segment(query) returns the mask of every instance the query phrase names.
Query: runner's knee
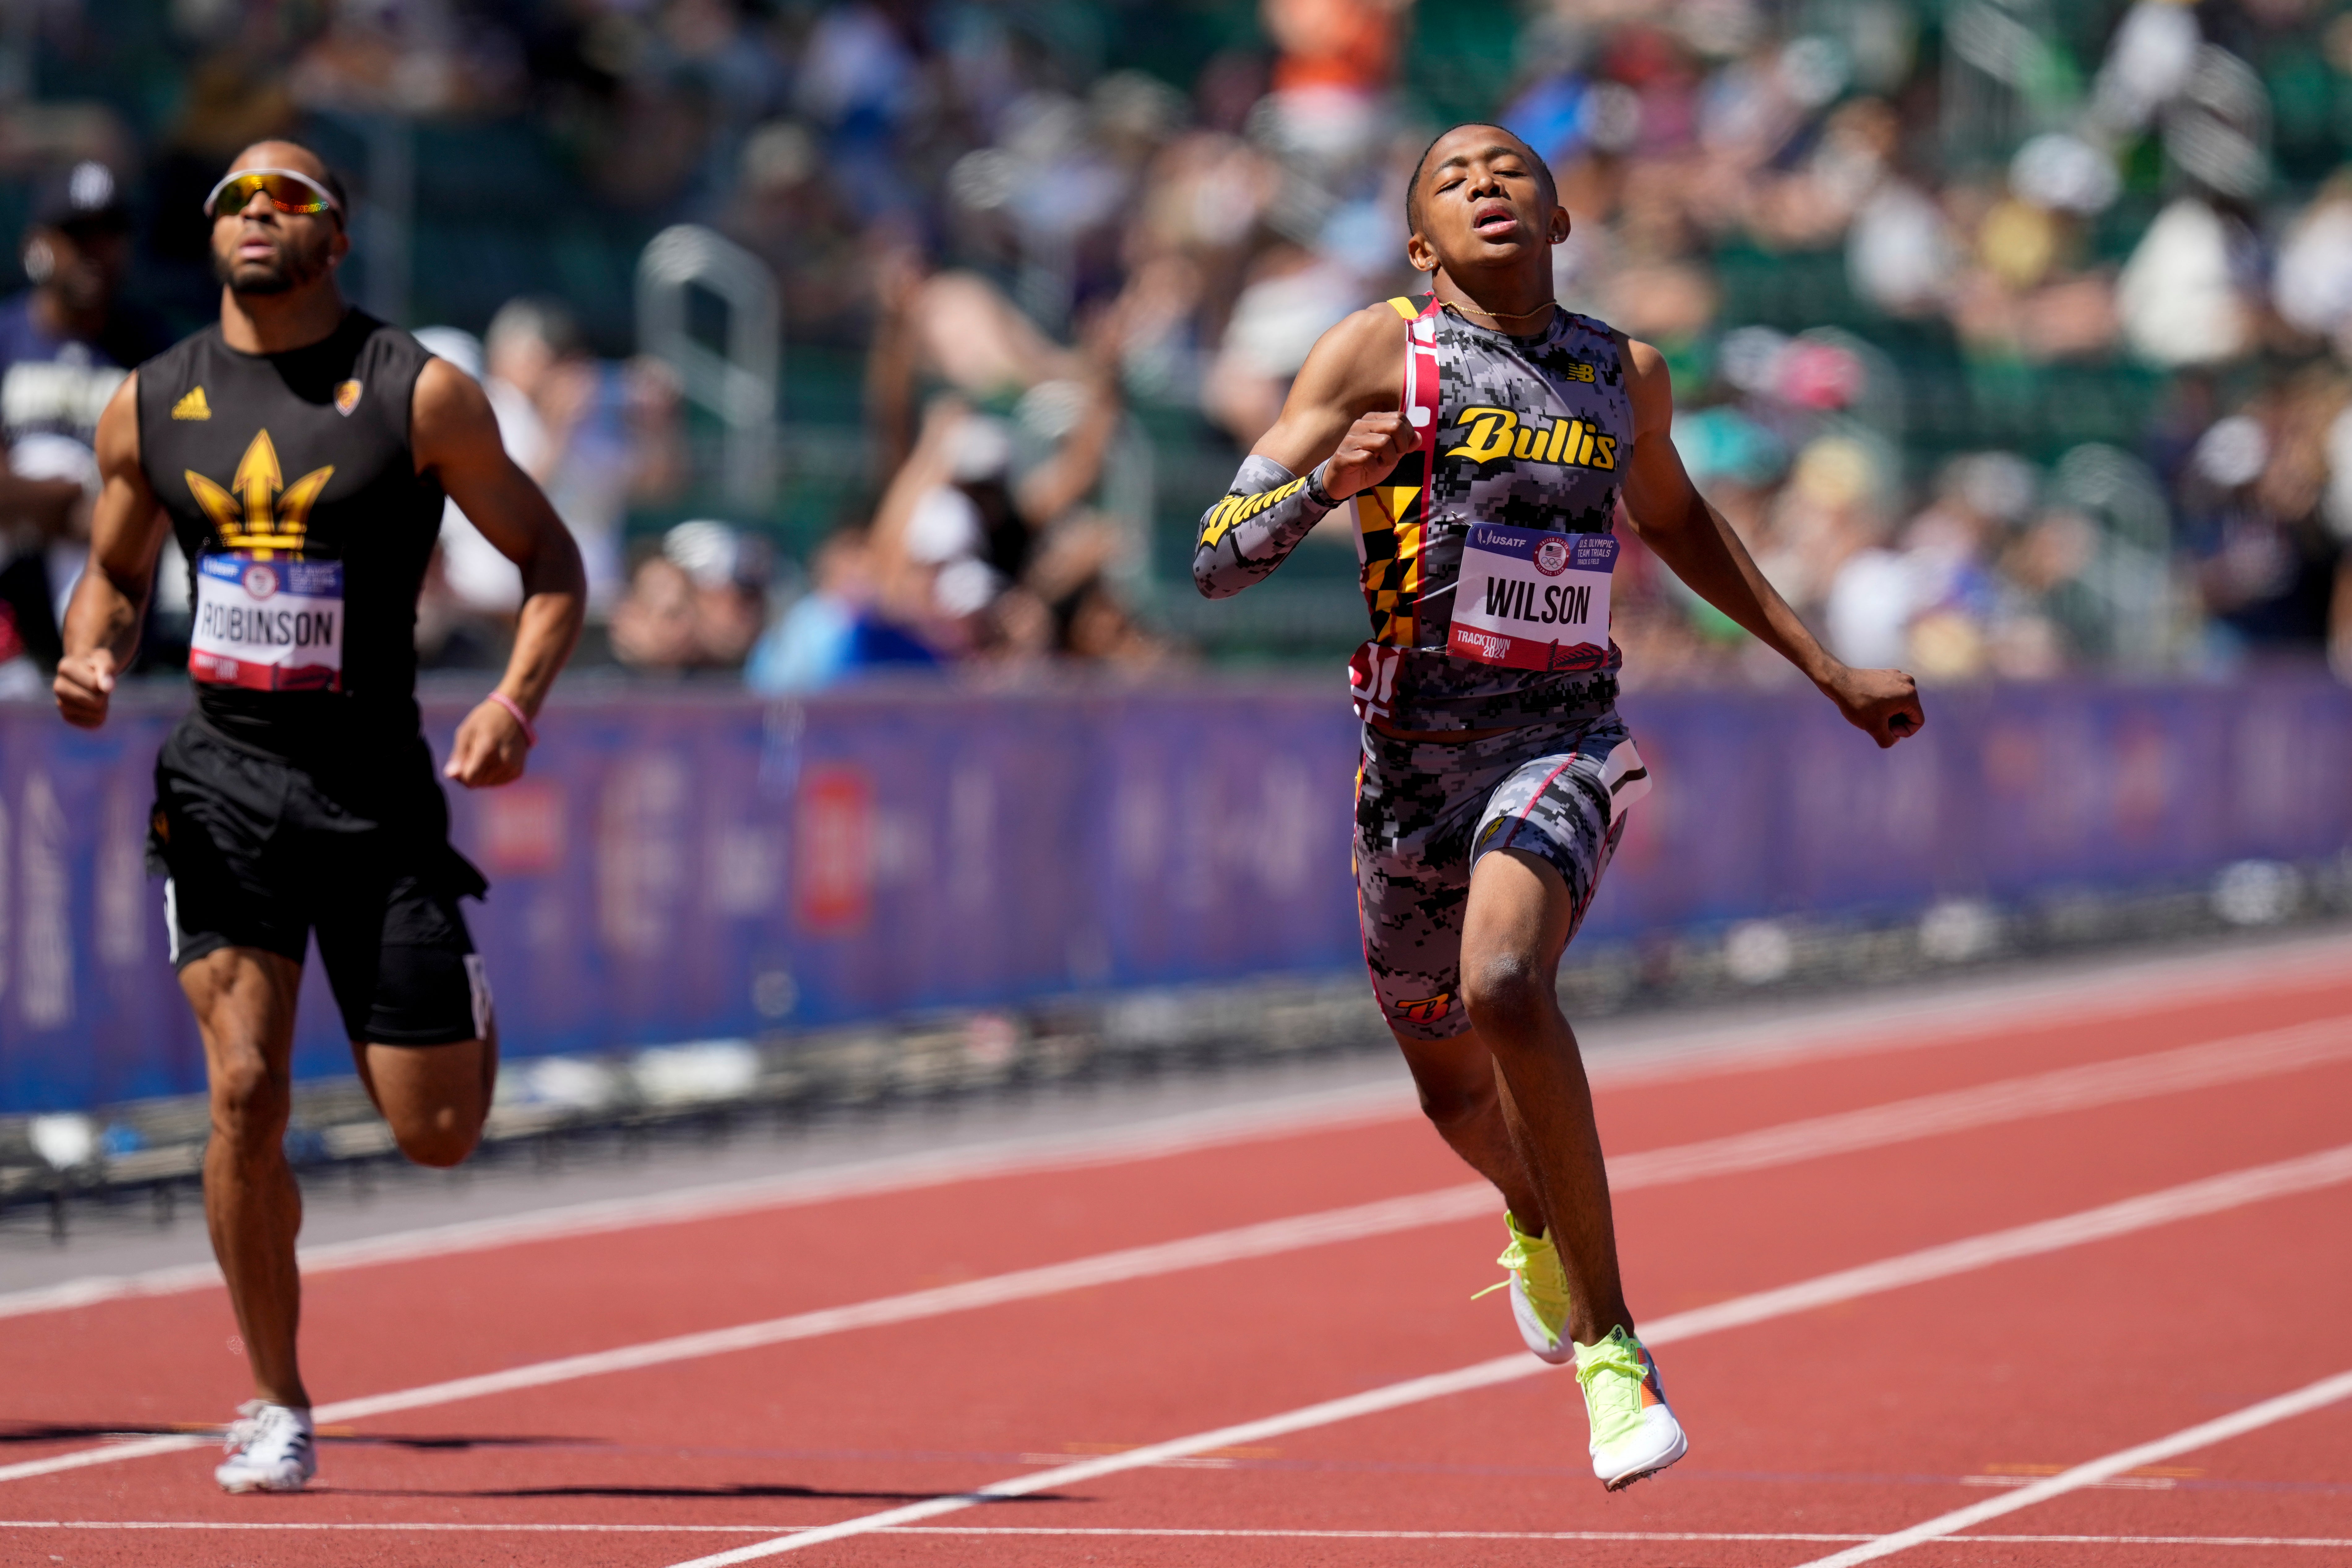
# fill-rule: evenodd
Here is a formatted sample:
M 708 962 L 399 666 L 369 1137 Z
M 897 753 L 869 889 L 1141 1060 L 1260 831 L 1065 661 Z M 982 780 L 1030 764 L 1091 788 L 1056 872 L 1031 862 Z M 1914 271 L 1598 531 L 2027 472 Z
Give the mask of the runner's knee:
M 1492 1047 L 1502 1049 L 1538 1032 L 1558 1006 L 1549 967 L 1526 953 L 1507 951 L 1464 963 L 1464 998 L 1473 1024 Z
M 419 1107 L 388 1117 L 397 1144 L 404 1157 L 414 1163 L 435 1168 L 448 1168 L 464 1162 L 478 1142 L 482 1119 L 455 1106 L 446 1105 Z
M 1493 1111 L 1497 1096 L 1490 1071 L 1475 1079 L 1433 1083 L 1423 1081 L 1417 1083 L 1421 1108 L 1426 1119 L 1441 1130 L 1476 1122 Z
M 272 1073 L 263 1055 L 256 1050 L 223 1052 L 214 1067 L 211 1084 L 211 1109 L 214 1131 L 241 1153 L 262 1152 L 280 1147 L 290 1108 L 289 1088 L 281 1075 Z

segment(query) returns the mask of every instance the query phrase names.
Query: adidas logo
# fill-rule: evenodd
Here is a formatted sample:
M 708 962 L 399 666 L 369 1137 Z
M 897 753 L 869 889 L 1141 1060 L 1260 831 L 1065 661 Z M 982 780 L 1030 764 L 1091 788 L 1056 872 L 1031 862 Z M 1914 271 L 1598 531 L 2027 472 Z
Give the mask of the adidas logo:
M 203 387 L 199 385 L 186 394 L 173 405 L 171 410 L 171 417 L 175 420 L 208 420 L 212 416 Z

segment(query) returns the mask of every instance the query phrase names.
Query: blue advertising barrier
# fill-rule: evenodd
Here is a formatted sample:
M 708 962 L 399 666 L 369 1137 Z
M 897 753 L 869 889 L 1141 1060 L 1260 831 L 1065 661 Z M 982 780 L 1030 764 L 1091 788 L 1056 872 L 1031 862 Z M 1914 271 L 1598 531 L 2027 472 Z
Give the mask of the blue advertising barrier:
M 782 704 L 692 693 L 571 699 L 550 710 L 528 778 L 501 791 L 451 792 L 456 839 L 495 885 L 471 921 L 488 964 L 509 1055 L 589 1051 L 1124 988 L 1352 968 L 1359 963 L 1349 856 L 1355 730 L 1341 692 L 1326 685 L 1202 686 L 1022 693 L 883 689 Z M 2137 888 L 2193 881 L 2240 858 L 2315 860 L 2352 847 L 2352 693 L 2321 677 L 2277 676 L 2225 687 L 2053 685 L 1931 694 L 1928 729 L 1885 754 L 1810 693 L 1661 693 L 1623 704 L 1658 785 L 1636 811 L 1582 939 L 1593 942 L 1789 911 L 1897 917 L 1953 896 L 2014 903 L 2073 887 Z M 202 1088 L 201 1051 L 168 963 L 159 889 L 142 865 L 152 759 L 177 708 L 131 709 L 95 735 L 68 729 L 45 707 L 0 707 L 0 1110 L 58 1110 Z M 313 961 L 298 1033 L 298 1075 L 347 1073 L 349 1053 Z M 427 729 L 444 756 L 462 706 L 430 703 Z

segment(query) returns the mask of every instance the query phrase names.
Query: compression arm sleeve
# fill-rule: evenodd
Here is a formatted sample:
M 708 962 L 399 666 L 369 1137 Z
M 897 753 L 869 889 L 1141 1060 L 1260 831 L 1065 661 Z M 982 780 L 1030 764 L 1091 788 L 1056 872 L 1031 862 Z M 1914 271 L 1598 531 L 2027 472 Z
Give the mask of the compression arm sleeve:
M 1202 519 L 1192 566 L 1199 592 L 1210 598 L 1228 597 L 1270 574 L 1332 506 L 1310 496 L 1312 476 L 1296 478 L 1283 465 L 1254 454 L 1244 460 L 1228 494 L 1209 509 Z

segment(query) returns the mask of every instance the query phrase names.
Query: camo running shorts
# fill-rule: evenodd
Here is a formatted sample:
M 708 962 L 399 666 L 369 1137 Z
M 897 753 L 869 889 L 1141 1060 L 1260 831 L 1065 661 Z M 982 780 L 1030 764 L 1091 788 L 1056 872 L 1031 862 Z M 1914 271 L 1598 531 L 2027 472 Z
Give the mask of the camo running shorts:
M 1471 1026 L 1460 997 L 1463 922 L 1473 868 L 1479 856 L 1503 847 L 1538 855 L 1559 870 L 1574 902 L 1571 940 L 1622 832 L 1626 808 L 1650 787 L 1647 773 L 1614 706 L 1465 742 L 1402 741 L 1366 727 L 1359 773 L 1355 847 L 1361 934 L 1375 994 L 1391 1030 L 1406 1037 L 1433 1041 L 1454 1037 Z

